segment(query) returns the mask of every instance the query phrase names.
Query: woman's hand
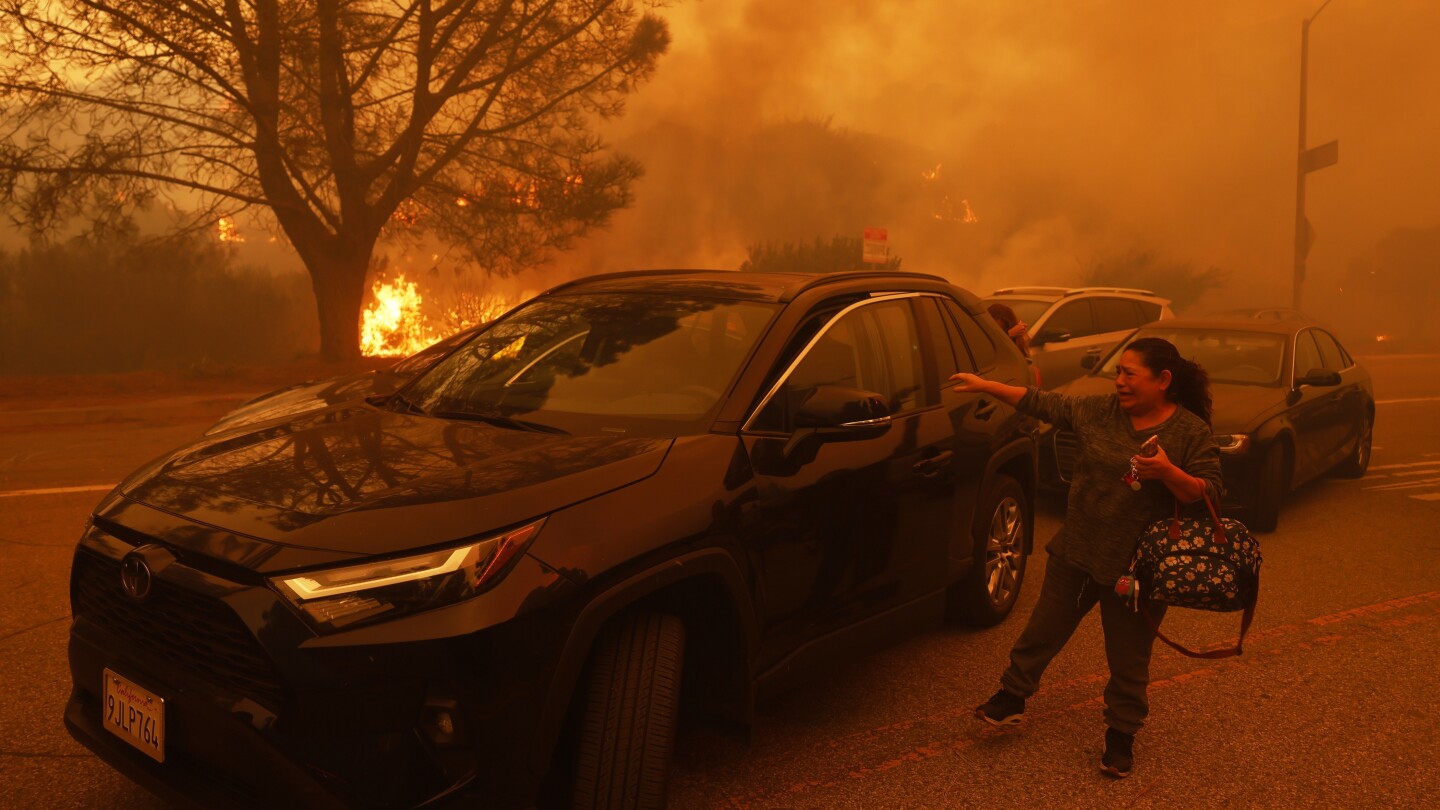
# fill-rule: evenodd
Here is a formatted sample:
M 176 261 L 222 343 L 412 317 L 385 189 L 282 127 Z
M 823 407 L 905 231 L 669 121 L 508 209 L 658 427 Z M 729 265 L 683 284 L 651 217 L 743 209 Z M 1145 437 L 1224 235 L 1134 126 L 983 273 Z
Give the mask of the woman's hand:
M 1140 480 L 1164 480 L 1172 476 L 1177 469 L 1169 459 L 1163 448 L 1157 444 L 1153 455 L 1148 457 L 1139 455 L 1135 456 L 1136 477 Z
M 987 390 L 988 382 L 983 378 L 974 374 L 962 372 L 953 375 L 948 379 L 955 384 L 952 390 L 956 393 L 982 393 Z
M 1008 336 L 1013 339 L 1018 338 L 1026 334 L 1028 330 L 1028 326 L 1022 321 L 1017 323 L 1008 330 Z

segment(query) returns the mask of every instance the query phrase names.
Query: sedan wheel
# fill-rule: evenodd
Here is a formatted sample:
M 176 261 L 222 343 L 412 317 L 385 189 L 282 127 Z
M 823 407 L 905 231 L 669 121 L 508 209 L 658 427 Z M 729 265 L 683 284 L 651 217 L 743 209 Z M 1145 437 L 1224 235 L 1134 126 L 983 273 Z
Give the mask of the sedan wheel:
M 1287 447 L 1283 441 L 1277 440 L 1269 446 L 1260 469 L 1257 483 L 1254 510 L 1248 521 L 1249 527 L 1258 531 L 1273 531 L 1278 524 L 1278 517 L 1281 501 L 1288 490 L 1288 470 Z
M 950 594 L 952 612 L 970 624 L 985 626 L 996 624 L 1007 616 L 1017 600 L 1023 580 L 1026 561 L 1026 545 L 1029 535 L 1027 500 L 1023 489 L 1012 477 L 1002 475 L 997 478 L 988 497 L 982 504 L 981 521 L 977 529 L 975 566 L 966 578 L 952 587 Z

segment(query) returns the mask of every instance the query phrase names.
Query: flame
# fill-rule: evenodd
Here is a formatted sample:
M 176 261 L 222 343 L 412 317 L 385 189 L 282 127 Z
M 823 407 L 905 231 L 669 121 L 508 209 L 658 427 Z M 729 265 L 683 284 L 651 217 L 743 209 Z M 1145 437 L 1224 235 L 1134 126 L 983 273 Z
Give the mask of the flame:
M 942 164 L 937 164 L 933 170 L 926 171 L 922 171 L 921 175 L 923 179 L 934 181 L 939 178 Z
M 246 240 L 238 230 L 231 219 L 222 217 L 217 221 L 217 227 L 218 239 L 223 242 L 233 242 L 242 243 Z
M 402 273 L 391 284 L 377 280 L 372 289 L 374 301 L 362 314 L 361 337 L 361 353 L 367 356 L 378 357 L 408 356 L 438 340 L 421 311 L 422 298 L 413 282 L 407 282 Z
M 1387 334 L 1379 334 L 1374 338 L 1378 342 L 1387 342 L 1391 337 Z

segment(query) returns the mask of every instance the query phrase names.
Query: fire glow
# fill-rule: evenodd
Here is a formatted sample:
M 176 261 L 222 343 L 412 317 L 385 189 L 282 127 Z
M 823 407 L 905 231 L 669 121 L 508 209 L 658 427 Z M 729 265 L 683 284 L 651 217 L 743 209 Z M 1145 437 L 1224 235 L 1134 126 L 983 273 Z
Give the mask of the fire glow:
M 410 355 L 453 333 L 494 320 L 516 305 L 519 300 L 497 295 L 483 295 L 460 293 L 445 310 L 441 323 L 432 322 L 425 312 L 424 299 L 415 282 L 408 281 L 403 273 L 390 281 L 376 280 L 371 289 L 373 302 L 362 311 L 360 349 L 366 357 L 402 357 Z

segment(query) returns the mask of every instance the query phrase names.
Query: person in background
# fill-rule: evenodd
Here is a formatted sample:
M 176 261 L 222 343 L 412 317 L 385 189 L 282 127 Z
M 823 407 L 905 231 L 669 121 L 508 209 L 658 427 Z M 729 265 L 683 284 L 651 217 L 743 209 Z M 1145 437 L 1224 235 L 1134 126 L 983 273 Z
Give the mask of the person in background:
M 1074 397 L 1004 384 L 965 373 L 953 375 L 956 393 L 984 393 L 1076 436 L 1079 446 L 1064 522 L 1049 544 L 1045 576 L 1035 608 L 1013 649 L 998 692 L 975 710 L 977 718 L 996 727 L 1021 723 L 1026 700 L 1036 692 L 1047 665 L 1069 640 L 1082 618 L 1098 603 L 1110 676 L 1104 695 L 1105 743 L 1101 771 L 1115 778 L 1127 777 L 1133 769 L 1133 741 L 1148 712 L 1149 663 L 1155 635 L 1143 617 L 1114 592 L 1116 582 L 1126 571 L 1143 529 L 1175 512 L 1177 502 L 1190 505 L 1206 494 L 1216 503 L 1222 492 L 1220 456 L 1210 428 L 1211 404 L 1208 375 L 1199 365 L 1180 356 L 1174 345 L 1160 338 L 1142 338 L 1128 345 L 1118 360 L 1114 394 Z M 1152 456 L 1142 456 L 1142 445 L 1155 436 L 1159 446 Z M 1156 626 L 1163 618 L 1163 605 L 1149 607 Z
M 1031 357 L 1028 336 L 1028 325 L 1021 321 L 1012 308 L 1005 304 L 996 302 L 989 305 L 988 311 L 1015 344 L 1025 358 Z

